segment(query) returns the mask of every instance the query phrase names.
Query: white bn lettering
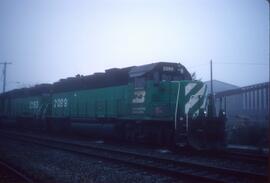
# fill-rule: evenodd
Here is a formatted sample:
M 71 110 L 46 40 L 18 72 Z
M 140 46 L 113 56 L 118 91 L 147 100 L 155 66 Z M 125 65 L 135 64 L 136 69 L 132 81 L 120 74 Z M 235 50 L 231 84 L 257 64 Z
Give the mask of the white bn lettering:
M 54 99 L 53 106 L 55 108 L 66 108 L 68 105 L 68 99 L 66 98 L 57 98 L 59 99 Z
M 39 102 L 37 101 L 30 101 L 29 104 L 29 109 L 37 109 L 39 106 Z

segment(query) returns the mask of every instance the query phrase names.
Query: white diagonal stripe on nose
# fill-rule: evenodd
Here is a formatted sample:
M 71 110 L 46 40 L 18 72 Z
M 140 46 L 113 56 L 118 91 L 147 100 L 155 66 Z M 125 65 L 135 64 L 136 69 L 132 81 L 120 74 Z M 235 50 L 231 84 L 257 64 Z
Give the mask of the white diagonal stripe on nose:
M 206 105 L 207 97 L 204 97 L 202 106 L 200 107 L 201 109 L 205 108 Z M 207 91 L 206 85 L 203 86 L 204 90 L 204 94 L 203 92 L 204 96 L 206 93 L 206 89 Z
M 196 83 L 188 83 L 190 84 L 186 85 L 185 90 L 185 96 L 187 96 L 190 92 L 196 85 Z
M 199 103 L 199 97 L 197 96 L 201 95 L 199 96 L 203 96 L 205 90 L 205 86 L 203 84 L 203 88 L 202 86 L 201 89 L 195 94 L 191 96 L 189 100 L 185 105 L 185 112 L 187 115 L 189 111 L 198 101 Z

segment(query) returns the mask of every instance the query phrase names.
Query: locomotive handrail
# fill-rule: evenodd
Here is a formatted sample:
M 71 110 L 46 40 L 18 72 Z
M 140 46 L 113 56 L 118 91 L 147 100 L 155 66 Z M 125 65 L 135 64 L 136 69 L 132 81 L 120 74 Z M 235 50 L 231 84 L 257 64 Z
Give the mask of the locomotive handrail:
M 175 81 L 171 81 L 177 83 L 178 83 L 178 89 L 176 101 L 175 114 L 175 131 L 177 127 L 177 120 L 178 106 L 179 100 L 180 86 L 180 82 L 178 81 L 179 82 Z
M 43 106 L 45 105 L 43 104 L 37 109 L 39 110 L 35 111 L 34 116 L 38 119 L 40 114 L 41 114 Z
M 49 104 L 50 103 L 47 103 L 43 111 L 42 110 L 41 118 L 44 119 L 45 119 L 45 117 Z

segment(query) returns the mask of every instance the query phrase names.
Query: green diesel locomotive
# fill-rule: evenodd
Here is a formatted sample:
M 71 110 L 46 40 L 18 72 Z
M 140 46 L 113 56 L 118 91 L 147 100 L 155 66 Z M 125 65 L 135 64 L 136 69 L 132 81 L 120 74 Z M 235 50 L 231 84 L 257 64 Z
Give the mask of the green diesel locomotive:
M 222 112 L 219 117 L 209 116 L 205 113 L 208 103 L 206 93 L 207 87 L 200 81 L 192 80 L 191 75 L 184 66 L 179 63 L 172 63 L 160 62 L 140 66 L 136 66 L 119 69 L 117 68 L 110 69 L 103 73 L 97 73 L 87 76 L 82 76 L 78 75 L 72 78 L 63 79 L 52 84 L 44 84 L 29 88 L 19 89 L 7 92 L 0 96 L 1 120 L 11 119 L 15 120 L 19 126 L 37 126 L 47 130 L 58 131 L 77 129 L 80 125 L 87 133 L 116 138 L 134 142 L 145 142 L 163 144 L 173 144 L 182 146 L 189 145 L 195 148 L 215 148 L 224 146 L 224 126 L 225 118 Z

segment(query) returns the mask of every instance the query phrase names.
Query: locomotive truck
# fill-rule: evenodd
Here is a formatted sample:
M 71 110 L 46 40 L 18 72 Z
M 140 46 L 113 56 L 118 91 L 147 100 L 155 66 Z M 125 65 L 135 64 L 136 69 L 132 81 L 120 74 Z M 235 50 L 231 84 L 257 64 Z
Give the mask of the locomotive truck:
M 78 75 L 70 78 L 62 79 L 52 84 L 43 84 L 28 88 L 17 89 L 1 94 L 0 99 L 0 103 L 1 121 L 10 120 L 14 120 L 19 127 L 34 126 L 51 131 L 69 131 L 81 125 L 86 129 L 88 134 L 95 134 L 101 136 L 105 136 L 132 142 L 145 142 L 161 144 L 172 144 L 180 146 L 184 146 L 188 145 L 197 149 L 221 148 L 225 144 L 224 131 L 225 115 L 221 112 L 218 117 L 209 115 L 206 110 L 210 103 L 206 95 L 206 86 L 203 82 L 192 79 L 191 75 L 183 65 L 178 63 L 159 62 L 140 66 L 135 66 L 124 68 L 114 68 L 106 70 L 104 73 L 95 73 L 91 75 L 85 76 Z

